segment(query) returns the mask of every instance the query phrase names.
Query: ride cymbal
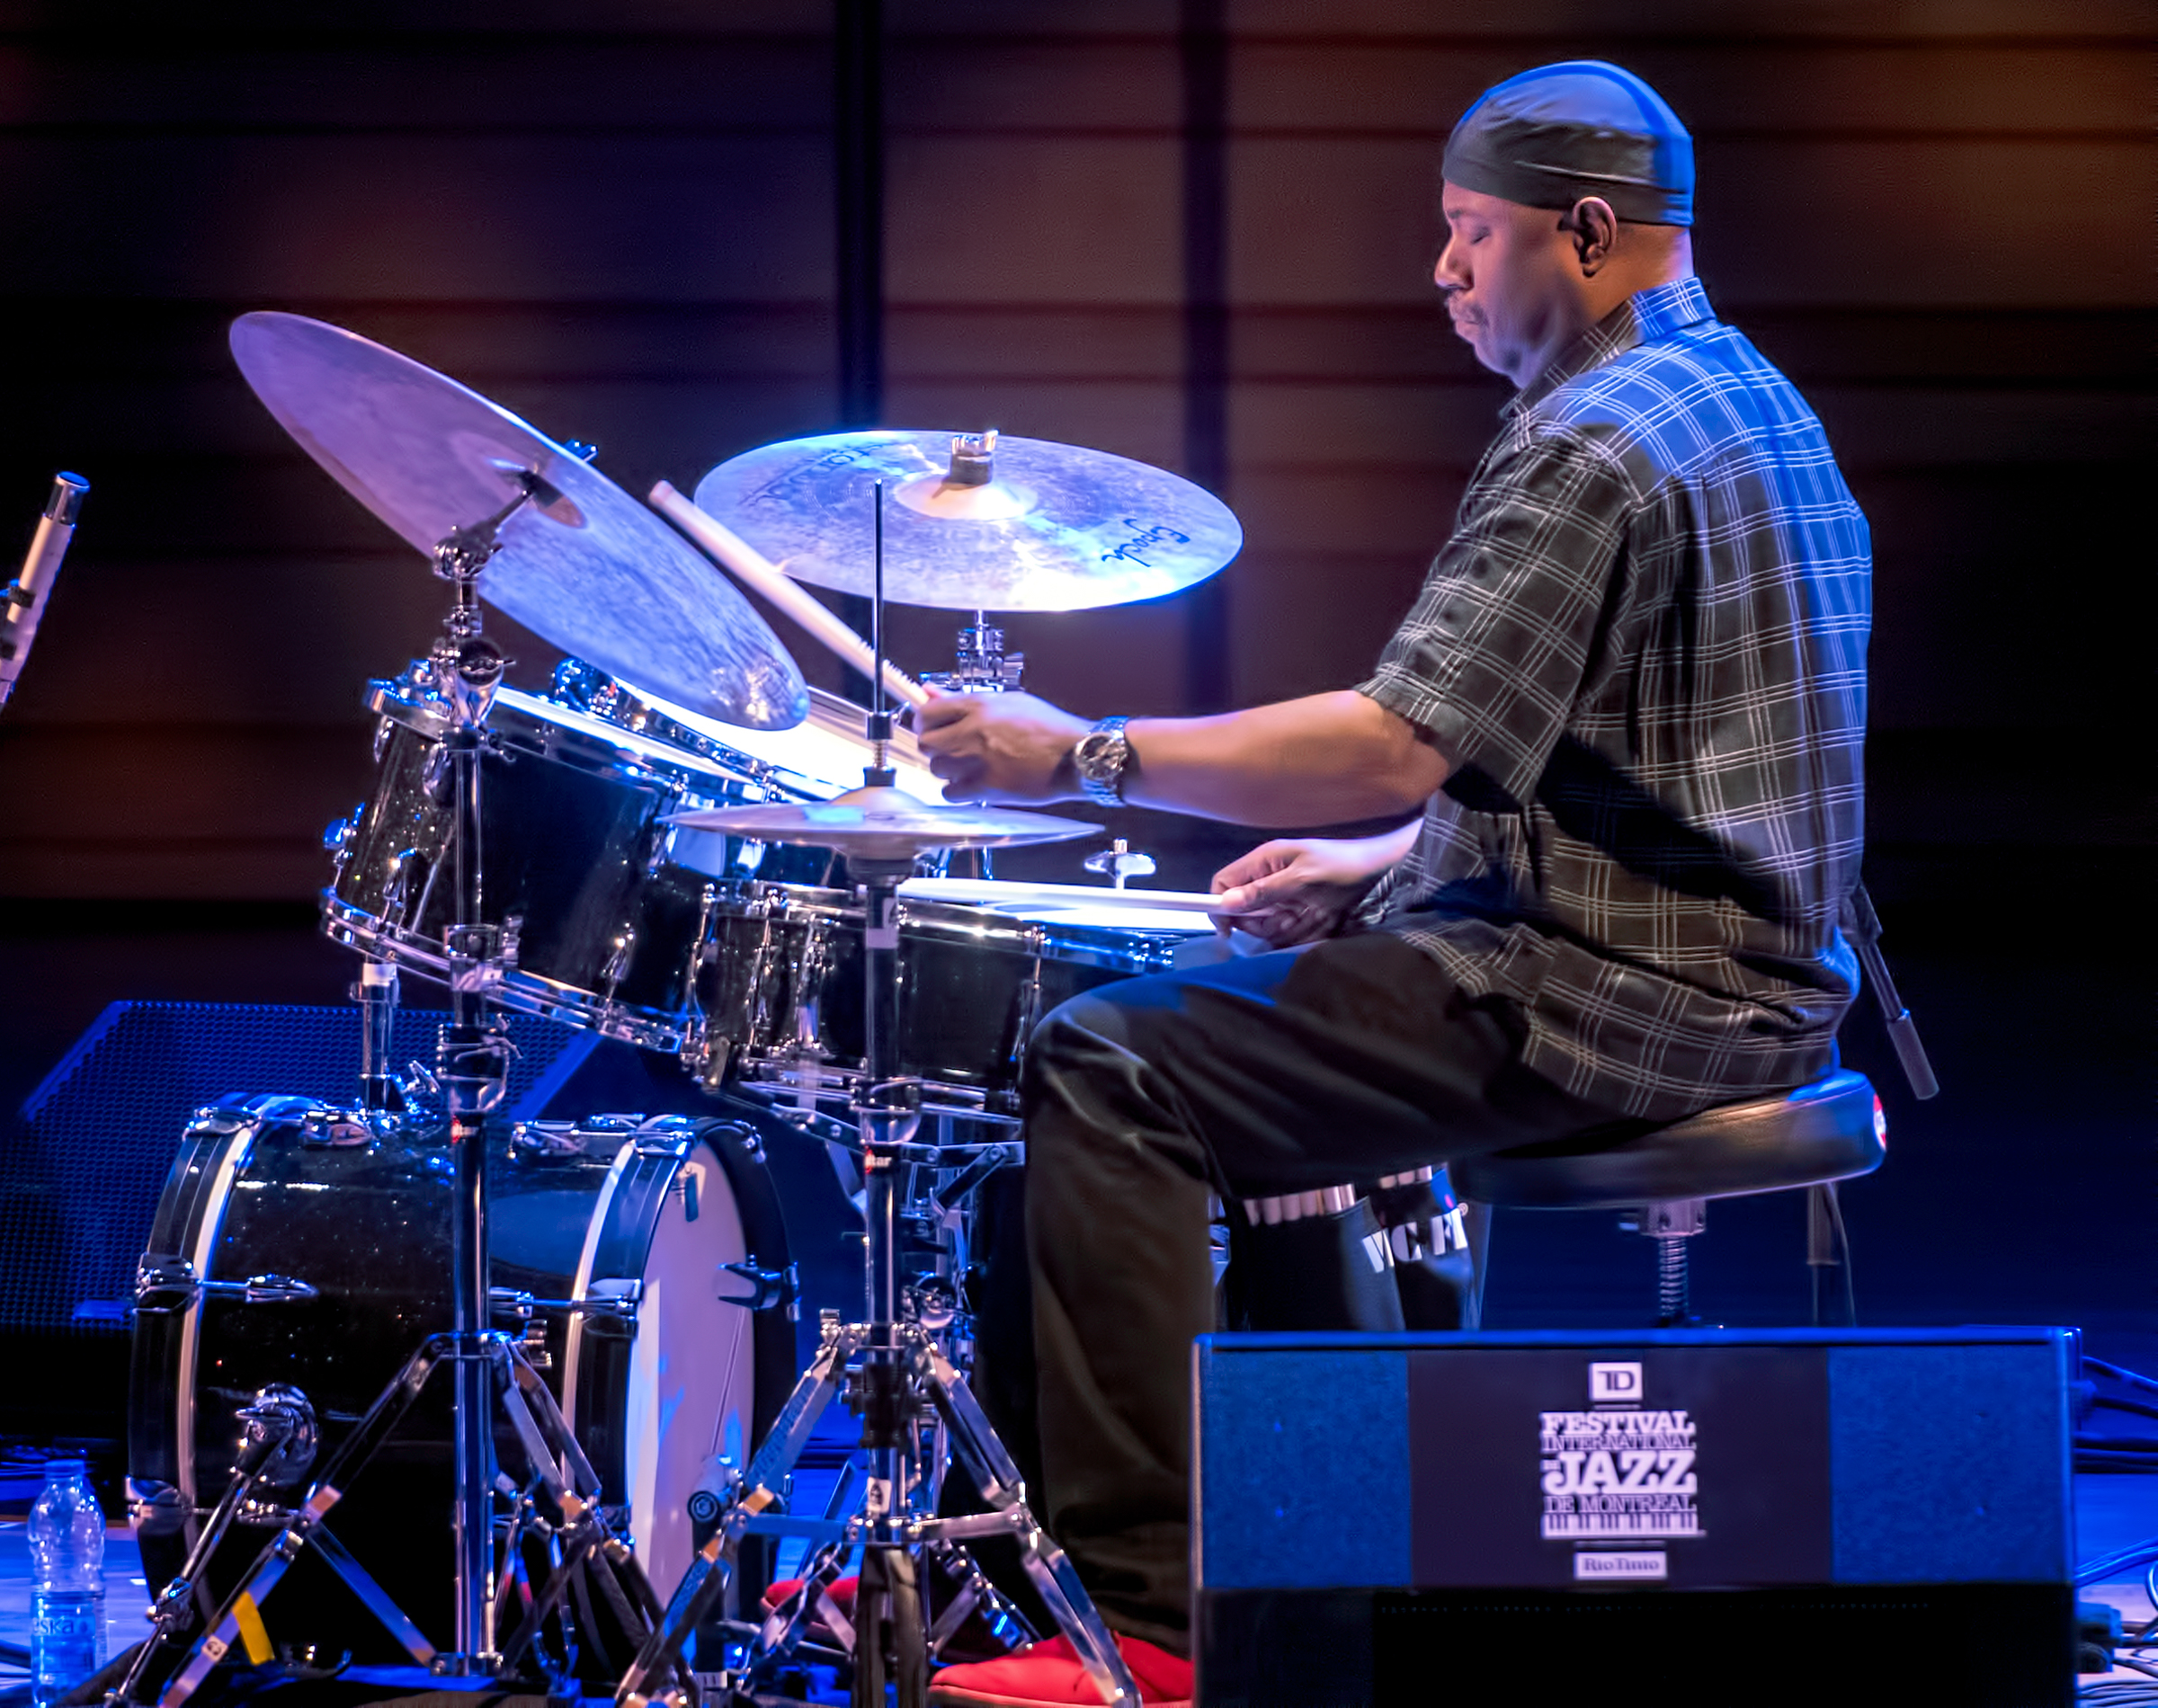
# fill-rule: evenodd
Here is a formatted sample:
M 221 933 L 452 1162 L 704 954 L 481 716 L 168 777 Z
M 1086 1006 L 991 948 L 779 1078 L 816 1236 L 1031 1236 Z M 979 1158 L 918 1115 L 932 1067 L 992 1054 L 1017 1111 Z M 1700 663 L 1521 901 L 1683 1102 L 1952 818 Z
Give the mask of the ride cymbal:
M 895 603 L 962 610 L 1071 610 L 1126 603 L 1175 593 L 1220 570 L 1241 548 L 1242 530 L 1230 509 L 1203 488 L 1159 468 L 1107 452 L 1041 440 L 919 431 L 872 430 L 783 441 L 743 453 L 709 471 L 696 488 L 695 502 L 796 579 L 856 595 L 871 592 L 873 565 L 871 482 L 885 480 L 885 593 Z

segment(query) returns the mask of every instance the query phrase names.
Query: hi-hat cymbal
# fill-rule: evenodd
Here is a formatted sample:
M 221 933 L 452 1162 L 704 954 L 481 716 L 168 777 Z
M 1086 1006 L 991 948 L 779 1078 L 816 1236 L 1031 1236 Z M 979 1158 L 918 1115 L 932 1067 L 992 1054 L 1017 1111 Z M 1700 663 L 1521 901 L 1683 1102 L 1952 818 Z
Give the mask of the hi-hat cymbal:
M 699 810 L 671 815 L 668 823 L 754 840 L 831 848 L 856 858 L 905 859 L 932 850 L 991 848 L 1051 842 L 1101 833 L 1097 824 L 998 807 L 927 804 L 896 788 L 864 787 L 841 795 L 829 801 L 764 805 Z
M 709 471 L 698 485 L 695 502 L 795 578 L 846 592 L 867 595 L 872 587 L 872 481 L 886 481 L 885 592 L 896 603 L 952 609 L 1072 610 L 1157 598 L 1195 584 L 1225 565 L 1241 547 L 1242 529 L 1229 509 L 1206 490 L 1166 471 L 1107 452 L 1035 439 L 876 429 L 785 441 L 743 453 Z
M 758 730 L 792 727 L 807 715 L 807 686 L 786 648 L 742 595 L 657 518 L 578 457 L 470 389 L 383 346 L 322 322 L 283 313 L 249 313 L 233 323 L 229 343 L 244 376 L 276 419 L 327 472 L 409 544 L 428 555 L 447 534 L 495 515 L 518 493 L 517 474 L 536 473 L 551 491 L 516 511 L 498 529 L 502 547 L 477 582 L 481 598 L 566 651 L 714 718 Z

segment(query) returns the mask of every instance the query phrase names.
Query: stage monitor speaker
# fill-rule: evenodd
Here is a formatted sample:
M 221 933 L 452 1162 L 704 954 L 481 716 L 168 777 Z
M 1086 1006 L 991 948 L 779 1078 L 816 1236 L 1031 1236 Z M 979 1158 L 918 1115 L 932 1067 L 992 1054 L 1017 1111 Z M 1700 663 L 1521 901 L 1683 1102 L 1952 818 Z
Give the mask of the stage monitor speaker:
M 356 1007 L 120 1001 L 108 1007 L 27 1099 L 7 1127 L 0 1171 L 0 1336 L 126 1337 L 136 1269 L 170 1165 L 193 1110 L 226 1093 L 284 1093 L 351 1101 L 358 1090 L 361 1019 Z M 506 1015 L 515 1049 L 503 1114 L 509 1119 L 538 1116 L 602 1040 L 527 1015 Z M 395 1017 L 395 1059 L 432 1063 L 441 1011 L 404 1008 Z
M 1639 1334 L 1223 1335 L 1198 1342 L 1194 1567 L 1199 1701 L 1204 1708 L 1488 1702 L 1702 1708 L 1755 1699 L 1862 1705 L 1936 1701 L 1969 1708 L 2065 1708 L 2074 1695 L 2068 1330 L 1976 1328 L 1961 1330 L 1656 1331 Z

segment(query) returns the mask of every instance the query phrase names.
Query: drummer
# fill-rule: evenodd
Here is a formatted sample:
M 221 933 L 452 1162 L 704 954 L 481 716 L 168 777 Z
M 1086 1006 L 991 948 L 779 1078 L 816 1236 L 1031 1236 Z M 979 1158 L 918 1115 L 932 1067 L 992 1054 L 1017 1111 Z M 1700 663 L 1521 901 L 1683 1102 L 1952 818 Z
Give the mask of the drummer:
M 1518 387 L 1417 598 L 1368 680 L 1353 688 L 1207 718 L 1086 718 L 1023 695 L 937 698 L 919 715 L 923 743 L 950 798 L 1021 803 L 1091 799 L 1282 828 L 1420 814 L 1396 832 L 1362 841 L 1271 841 L 1218 874 L 1222 904 L 1272 951 L 1101 989 L 1057 1009 L 1033 1035 L 1026 1090 L 1029 1222 L 1048 1522 L 1119 1635 L 1150 1702 L 1188 1692 L 1189 1343 L 1215 1326 L 1208 1201 L 1295 1193 L 1592 1129 L 1637 1130 L 1716 1104 L 1794 1087 L 1824 1072 L 1857 972 L 1835 921 L 1859 864 L 1869 538 L 1816 420 L 1788 380 L 1715 313 L 1691 267 L 1692 143 L 1671 108 L 1636 76 L 1596 61 L 1529 71 L 1487 92 L 1456 126 L 1445 153 L 1442 210 L 1450 232 L 1434 275 L 1458 336 Z M 953 1702 L 1088 1701 L 1071 1659 L 1050 1646 L 937 1677 Z

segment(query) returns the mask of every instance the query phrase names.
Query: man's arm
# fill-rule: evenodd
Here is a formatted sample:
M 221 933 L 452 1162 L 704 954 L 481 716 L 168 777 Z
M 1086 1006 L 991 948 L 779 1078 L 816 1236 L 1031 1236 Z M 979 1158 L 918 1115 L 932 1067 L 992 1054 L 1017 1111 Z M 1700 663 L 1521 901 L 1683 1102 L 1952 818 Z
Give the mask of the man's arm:
M 1359 691 L 1341 690 L 1209 717 L 1134 719 L 1125 729 L 1131 752 L 1122 792 L 1129 803 L 1261 827 L 1330 823 L 1406 814 L 1421 806 L 1447 778 L 1449 763 L 1427 734 Z M 1029 695 L 941 696 L 917 712 L 922 744 L 951 798 L 1037 802 L 1083 797 L 1068 757 L 1086 723 Z
M 1233 925 L 1280 948 L 1337 934 L 1381 879 L 1408 856 L 1423 825 L 1420 817 L 1378 836 L 1352 840 L 1307 839 L 1268 841 L 1217 872 L 1209 887 L 1220 897 L 1223 911 L 1216 923 Z

